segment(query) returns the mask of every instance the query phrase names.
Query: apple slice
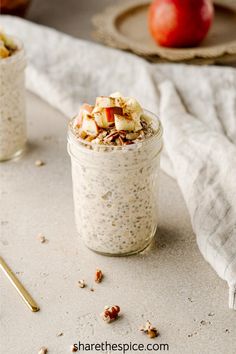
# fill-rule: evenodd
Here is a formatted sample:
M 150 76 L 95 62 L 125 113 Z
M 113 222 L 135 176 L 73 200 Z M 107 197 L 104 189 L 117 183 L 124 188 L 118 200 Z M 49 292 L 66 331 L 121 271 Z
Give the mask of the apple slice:
M 108 108 L 105 108 L 97 112 L 93 113 L 95 120 L 98 126 L 105 129 L 114 124 L 114 116 L 115 114 L 122 115 L 123 113 L 123 111 L 121 107 L 112 107 Z
M 91 114 L 94 108 L 95 107 L 86 103 L 84 103 L 80 108 L 79 113 L 76 117 L 74 121 L 74 127 L 80 127 L 82 123 L 84 113 L 87 114 Z
M 140 117 L 143 112 L 143 110 L 141 106 L 137 100 L 131 97 L 127 97 L 125 100 L 124 111 L 126 113 L 132 115 L 133 119 L 138 120 L 136 119 L 140 119 Z
M 95 106 L 102 108 L 107 108 L 116 106 L 115 105 L 115 100 L 116 102 L 115 98 L 107 96 L 100 96 L 96 98 L 96 102 Z
M 108 121 L 107 119 L 104 111 L 99 111 L 101 112 L 94 113 L 94 118 L 98 126 L 105 129 L 109 127 Z
M 110 93 L 110 97 L 117 98 L 123 98 L 122 94 L 119 92 L 115 92 L 111 94 Z
M 92 116 L 91 116 L 87 114 L 83 114 L 83 117 L 81 129 L 89 135 L 92 136 L 97 136 L 98 132 L 98 127 L 95 121 Z
M 118 131 L 124 130 L 127 131 L 134 131 L 135 127 L 135 122 L 132 120 L 120 115 L 115 114 L 114 116 L 115 118 L 115 126 Z
M 114 116 L 115 114 L 120 115 L 124 114 L 123 113 L 123 109 L 120 107 L 112 107 L 110 108 L 106 108 L 104 109 L 105 111 L 106 118 L 109 124 L 110 123 L 114 123 Z

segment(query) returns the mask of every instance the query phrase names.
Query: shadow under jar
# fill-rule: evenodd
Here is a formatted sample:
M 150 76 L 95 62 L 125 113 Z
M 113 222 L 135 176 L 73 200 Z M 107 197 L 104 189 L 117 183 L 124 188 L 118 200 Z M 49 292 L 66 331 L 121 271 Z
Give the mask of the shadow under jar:
M 17 46 L 16 51 L 11 56 L 0 59 L 0 161 L 9 160 L 18 156 L 23 152 L 25 147 L 27 138 L 26 127 L 25 98 L 25 77 L 24 73 L 26 65 L 26 61 L 25 54 L 22 43 L 17 39 L 13 38 L 14 41 Z
M 97 145 L 84 141 L 75 137 L 69 125 L 68 138 L 68 151 L 71 157 L 72 169 L 73 192 L 76 224 L 78 232 L 87 247 L 96 252 L 106 255 L 118 256 L 135 254 L 142 251 L 151 243 L 156 231 L 158 220 L 158 200 L 160 157 L 162 146 L 162 128 L 159 119 L 152 112 L 144 111 L 151 119 L 155 134 L 148 138 L 130 145 L 117 146 Z

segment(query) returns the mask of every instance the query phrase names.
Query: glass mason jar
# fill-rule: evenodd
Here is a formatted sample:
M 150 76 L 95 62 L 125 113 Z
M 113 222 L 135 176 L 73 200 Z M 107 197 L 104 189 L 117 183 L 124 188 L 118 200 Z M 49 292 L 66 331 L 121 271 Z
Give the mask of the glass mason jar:
M 158 220 L 158 201 L 160 154 L 162 147 L 162 129 L 161 124 L 157 117 L 149 111 L 144 112 L 153 119 L 153 126 L 156 131 L 155 135 L 143 141 L 137 142 L 131 145 L 117 146 L 93 145 L 74 136 L 69 125 L 68 138 L 68 151 L 71 157 L 74 205 L 76 223 L 78 232 L 87 247 L 96 252 L 107 255 L 128 255 L 137 253 L 143 250 L 151 243 L 156 231 Z
M 0 59 L 0 161 L 8 160 L 19 156 L 24 150 L 27 138 L 26 129 L 25 98 L 25 80 L 24 73 L 26 65 L 26 59 L 22 43 L 17 39 L 13 38 L 18 48 L 10 57 Z

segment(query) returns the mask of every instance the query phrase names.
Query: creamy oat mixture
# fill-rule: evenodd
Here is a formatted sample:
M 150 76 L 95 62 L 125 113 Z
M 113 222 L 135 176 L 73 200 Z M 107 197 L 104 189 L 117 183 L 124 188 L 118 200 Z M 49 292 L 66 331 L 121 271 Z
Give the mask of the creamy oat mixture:
M 26 141 L 26 129 L 25 106 L 24 70 L 26 65 L 25 56 L 20 42 L 0 32 L 0 102 L 1 100 L 0 109 L 0 161 L 9 159 L 18 155 L 23 151 Z
M 86 245 L 97 252 L 117 255 L 134 253 L 142 250 L 150 243 L 156 231 L 158 214 L 158 188 L 159 184 L 158 177 L 160 151 L 162 146 L 161 135 L 161 127 L 157 118 L 151 113 L 144 111 L 140 105 L 135 99 L 115 94 L 108 97 L 97 97 L 95 106 L 83 105 L 78 115 L 69 124 L 68 148 L 72 161 L 72 168 L 73 188 L 76 222 L 78 231 Z

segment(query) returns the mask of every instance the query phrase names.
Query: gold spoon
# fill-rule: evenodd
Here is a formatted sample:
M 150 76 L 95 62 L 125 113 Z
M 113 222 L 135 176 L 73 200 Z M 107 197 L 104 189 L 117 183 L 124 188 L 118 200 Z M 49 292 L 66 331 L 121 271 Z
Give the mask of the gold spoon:
M 24 287 L 16 276 L 9 267 L 1 256 L 0 257 L 0 267 L 17 291 L 26 304 L 30 309 L 32 312 L 36 312 L 40 310 L 39 306 L 37 304 L 28 292 Z

